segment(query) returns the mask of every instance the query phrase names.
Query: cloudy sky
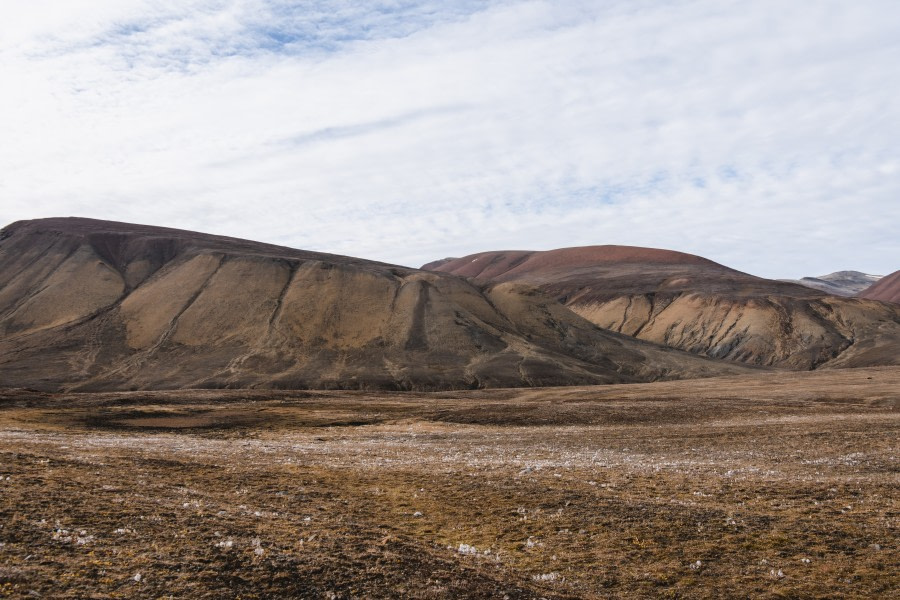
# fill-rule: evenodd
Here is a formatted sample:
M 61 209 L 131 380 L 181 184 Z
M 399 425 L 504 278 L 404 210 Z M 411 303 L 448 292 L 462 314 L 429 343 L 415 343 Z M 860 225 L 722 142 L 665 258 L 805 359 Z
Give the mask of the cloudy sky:
M 703 0 L 485 1 L 465 0 L 9 0 L 0 7 L 0 221 L 74 215 L 185 228 L 415 266 L 436 258 L 494 249 L 539 249 L 592 244 L 624 244 L 668 248 L 694 253 L 761 276 L 790 277 L 853 269 L 882 274 L 900 268 L 900 6 L 895 0 Z

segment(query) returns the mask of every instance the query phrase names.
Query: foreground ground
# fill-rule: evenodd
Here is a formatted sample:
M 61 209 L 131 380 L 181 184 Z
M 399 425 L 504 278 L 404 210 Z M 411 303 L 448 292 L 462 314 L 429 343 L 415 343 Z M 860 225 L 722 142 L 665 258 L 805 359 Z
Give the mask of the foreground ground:
M 900 420 L 900 368 L 886 368 L 745 377 L 628 386 L 419 394 L 320 392 L 183 392 L 47 395 L 22 391 L 0 392 L 0 597 L 91 598 L 542 598 L 895 597 L 900 591 L 898 439 Z

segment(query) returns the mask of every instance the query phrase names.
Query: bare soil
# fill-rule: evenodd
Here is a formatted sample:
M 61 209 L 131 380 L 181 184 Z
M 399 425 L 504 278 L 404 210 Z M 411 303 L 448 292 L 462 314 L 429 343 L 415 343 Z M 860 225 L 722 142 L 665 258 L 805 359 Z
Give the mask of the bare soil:
M 0 391 L 0 598 L 888 598 L 900 594 L 898 431 L 900 423 L 900 368 L 878 368 L 805 373 L 782 373 L 637 385 L 425 393 L 210 391 L 49 394 L 19 390 Z

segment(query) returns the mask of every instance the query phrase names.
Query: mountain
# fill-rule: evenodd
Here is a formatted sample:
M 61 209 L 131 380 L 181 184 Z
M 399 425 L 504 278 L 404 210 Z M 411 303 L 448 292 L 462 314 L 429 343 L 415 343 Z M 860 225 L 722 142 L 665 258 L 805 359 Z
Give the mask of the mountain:
M 878 281 L 858 294 L 858 297 L 868 299 L 894 303 L 900 303 L 900 271 L 896 271 L 882 278 Z
M 705 356 L 750 364 L 800 369 L 900 364 L 900 307 L 869 300 L 835 297 L 805 286 L 760 278 L 730 268 L 701 257 L 667 250 L 609 245 L 558 249 L 547 251 L 495 251 L 427 264 L 422 268 L 465 276 L 479 282 L 518 282 L 534 285 L 580 315 L 603 328 Z
M 85 390 L 158 389 L 196 387 L 423 389 L 630 382 L 733 373 L 736 368 L 604 331 L 531 288 L 513 283 L 479 284 L 451 275 L 180 230 L 75 218 L 56 218 L 13 223 L 0 232 L 0 386 Z
M 804 277 L 798 280 L 778 280 L 802 285 L 825 292 L 831 295 L 850 297 L 855 296 L 869 287 L 879 280 L 882 276 L 866 274 L 858 271 L 839 271 L 831 274 L 814 277 Z

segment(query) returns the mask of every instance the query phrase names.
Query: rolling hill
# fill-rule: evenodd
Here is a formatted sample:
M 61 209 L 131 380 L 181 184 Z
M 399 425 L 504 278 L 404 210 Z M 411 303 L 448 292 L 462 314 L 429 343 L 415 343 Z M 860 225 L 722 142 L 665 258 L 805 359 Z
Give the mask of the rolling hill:
M 249 387 L 287 388 L 430 389 L 627 382 L 736 373 L 740 367 L 706 360 L 601 329 L 535 290 L 513 282 L 480 284 L 456 276 L 188 231 L 77 218 L 56 218 L 17 222 L 0 231 L 0 385 L 42 389 L 100 390 Z
M 884 301 L 885 302 L 900 303 L 900 271 L 896 271 L 891 274 L 884 277 L 874 284 L 858 294 L 858 297 L 867 299 Z
M 508 251 L 486 252 L 455 259 L 445 259 L 424 265 L 424 269 L 457 274 L 479 282 L 518 282 L 535 286 L 585 318 L 606 329 L 708 357 L 749 364 L 799 369 L 900 364 L 900 307 L 871 300 L 835 297 L 805 286 L 760 278 L 738 271 L 698 256 L 666 250 L 610 245 L 539 251 Z

